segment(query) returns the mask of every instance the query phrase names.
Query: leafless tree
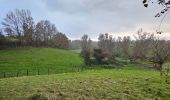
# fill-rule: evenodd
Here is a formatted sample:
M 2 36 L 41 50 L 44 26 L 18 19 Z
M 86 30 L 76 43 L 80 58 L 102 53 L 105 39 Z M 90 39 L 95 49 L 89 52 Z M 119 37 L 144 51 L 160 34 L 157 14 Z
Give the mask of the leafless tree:
M 118 57 L 122 56 L 122 38 L 119 36 L 115 41 L 114 51 L 115 55 L 116 56 L 120 56 Z
M 34 22 L 32 17 L 31 16 L 31 12 L 28 10 L 20 10 L 16 9 L 13 13 L 12 11 L 7 14 L 6 17 L 2 23 L 2 24 L 7 32 L 11 32 L 11 34 L 13 34 L 17 35 L 19 42 L 20 46 L 22 44 L 23 40 L 23 39 L 25 36 L 27 41 L 28 39 L 28 41 L 32 39 L 33 26 Z
M 91 49 L 91 42 L 92 42 L 90 38 L 89 39 L 88 35 L 83 35 L 81 39 L 81 46 L 82 50 L 87 50 Z
M 170 42 L 168 41 L 158 39 L 154 39 L 156 40 L 152 43 L 152 51 L 150 57 L 150 59 L 149 60 L 154 63 L 158 65 L 157 67 L 160 71 L 162 76 L 163 72 L 162 71 L 163 67 L 162 69 L 163 64 L 170 60 Z
M 121 43 L 122 51 L 125 57 L 126 57 L 132 62 L 134 62 L 135 59 L 133 54 L 133 50 L 134 46 L 133 42 L 130 37 L 131 36 L 124 36 Z
M 143 60 L 147 58 L 147 56 L 151 49 L 151 45 L 155 38 L 154 34 L 149 33 L 145 32 L 142 31 L 142 29 L 138 31 L 136 35 L 134 35 L 134 37 L 136 40 L 134 42 L 133 53 L 133 57 L 136 59 L 142 59 Z
M 51 41 L 54 35 L 55 35 L 59 32 L 58 31 L 54 24 L 51 24 L 50 21 L 46 20 L 43 20 L 41 21 L 36 24 L 36 29 L 35 27 L 36 30 L 34 36 L 34 41 L 35 41 L 37 45 L 49 46 L 51 43 Z
M 100 34 L 98 40 L 99 40 L 98 43 L 99 48 L 104 49 L 111 53 L 113 53 L 114 44 L 115 42 L 115 38 L 111 38 L 113 37 L 107 33 L 105 34 Z
M 89 39 L 88 35 L 83 35 L 81 39 L 81 46 L 82 52 L 81 50 L 81 55 L 83 58 L 86 65 L 90 65 L 91 64 L 90 60 L 91 52 L 91 42 L 92 42 L 90 38 Z
M 170 8 L 170 0 L 143 0 L 143 3 L 145 7 L 148 7 L 149 2 L 150 3 L 154 4 L 155 3 L 161 5 L 163 8 L 164 9 L 160 11 L 162 12 L 157 13 L 155 16 L 155 17 L 159 17 L 166 13 L 166 11 L 167 13 Z
M 143 5 L 147 8 L 149 4 L 150 6 L 150 3 L 160 5 L 162 9 L 162 10 L 158 12 L 155 16 L 155 18 L 163 16 L 159 24 L 159 26 L 157 30 L 156 29 L 157 34 L 161 34 L 162 32 L 160 29 L 163 22 L 163 21 L 168 13 L 169 13 L 170 7 L 170 0 L 143 0 Z

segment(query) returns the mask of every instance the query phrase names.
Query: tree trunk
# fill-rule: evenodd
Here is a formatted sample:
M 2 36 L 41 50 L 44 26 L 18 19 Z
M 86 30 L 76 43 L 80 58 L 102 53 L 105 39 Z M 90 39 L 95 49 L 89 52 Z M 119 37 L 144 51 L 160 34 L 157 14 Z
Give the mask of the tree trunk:
M 162 67 L 163 63 L 159 63 L 159 66 L 160 76 L 164 75 L 163 74 L 163 72 Z

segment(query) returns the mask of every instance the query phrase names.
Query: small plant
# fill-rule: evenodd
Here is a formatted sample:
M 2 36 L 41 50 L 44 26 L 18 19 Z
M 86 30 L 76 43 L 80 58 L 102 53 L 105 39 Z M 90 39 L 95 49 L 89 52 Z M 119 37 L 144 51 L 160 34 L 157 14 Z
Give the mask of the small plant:
M 28 99 L 31 100 L 47 100 L 47 97 L 46 97 L 41 94 L 38 93 L 33 95 Z

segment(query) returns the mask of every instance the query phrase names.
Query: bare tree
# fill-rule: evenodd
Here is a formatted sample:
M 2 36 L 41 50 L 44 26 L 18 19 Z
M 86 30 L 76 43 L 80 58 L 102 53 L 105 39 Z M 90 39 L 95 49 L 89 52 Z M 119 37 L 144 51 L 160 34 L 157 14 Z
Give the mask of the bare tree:
M 148 4 L 151 3 L 153 4 L 154 3 L 161 5 L 163 8 L 163 10 L 155 15 L 155 17 L 159 17 L 166 13 L 170 8 L 170 0 L 143 0 L 143 3 L 145 7 L 148 7 Z
M 168 13 L 169 13 L 170 7 L 170 0 L 143 0 L 143 5 L 147 8 L 150 3 L 155 4 L 155 3 L 161 6 L 163 9 L 156 14 L 155 17 L 155 18 L 163 16 L 160 23 L 159 22 L 159 26 L 157 30 L 156 29 L 157 34 L 162 34 L 162 31 L 160 29 L 163 22 L 163 21 Z
M 43 30 L 43 26 L 39 21 L 36 25 L 35 30 L 35 34 L 33 35 L 33 39 L 36 46 L 41 46 L 43 41 L 43 34 L 42 36 L 43 33 L 41 32 L 45 32 Z
M 107 33 L 105 34 L 100 34 L 98 40 L 99 40 L 98 43 L 99 48 L 104 49 L 111 53 L 113 53 L 113 51 L 115 40 L 116 39 L 112 38 L 112 36 Z
M 135 59 L 142 59 L 143 60 L 147 58 L 147 56 L 151 49 L 151 45 L 155 38 L 154 34 L 146 33 L 148 32 L 143 32 L 143 30 L 142 29 L 138 31 L 136 35 L 134 35 L 134 38 L 137 40 L 134 41 L 133 56 Z
M 91 63 L 90 59 L 91 53 L 91 49 L 90 51 L 91 47 L 91 39 L 87 36 L 89 35 L 83 35 L 81 39 L 81 49 L 82 47 L 81 55 L 83 58 L 86 65 L 90 65 Z
M 166 62 L 170 60 L 170 42 L 168 41 L 157 39 L 153 42 L 152 46 L 152 50 L 151 55 L 149 60 L 154 63 L 159 65 L 156 67 L 159 69 L 161 73 L 160 72 L 161 76 L 163 74 L 162 69 L 162 65 Z
M 114 52 L 115 56 L 120 56 L 118 57 L 122 56 L 122 45 L 121 47 L 122 43 L 122 38 L 119 36 L 115 41 L 114 46 L 115 44 L 114 48 Z
M 121 43 L 122 51 L 125 57 L 126 57 L 132 62 L 134 62 L 135 58 L 134 60 L 133 51 L 134 45 L 130 37 L 131 36 L 124 36 Z
M 5 40 L 5 36 L 3 34 L 1 29 L 0 32 L 0 48 L 1 50 L 1 46 L 4 45 Z
M 27 45 L 32 45 L 33 43 L 33 37 L 34 31 L 35 31 L 33 18 L 31 16 L 31 12 L 29 10 L 25 11 L 26 10 L 21 10 L 20 13 L 21 18 L 22 22 L 23 25 L 22 25 L 24 37 L 24 39 Z
M 6 17 L 2 23 L 2 24 L 5 28 L 5 30 L 12 33 L 13 34 L 17 35 L 19 42 L 20 46 L 22 44 L 23 40 L 23 38 L 24 36 L 30 39 L 31 37 L 32 39 L 32 30 L 31 32 L 34 23 L 33 18 L 31 16 L 31 12 L 28 10 L 20 10 L 16 9 L 13 13 L 12 11 L 7 14 Z
M 51 24 L 50 21 L 46 20 L 43 20 L 41 21 L 36 24 L 36 28 L 34 29 L 36 29 L 34 37 L 34 41 L 35 41 L 37 45 L 42 45 L 43 43 L 43 46 L 49 46 L 50 45 L 52 41 L 51 41 L 54 35 L 55 35 L 59 32 L 58 31 L 54 24 Z

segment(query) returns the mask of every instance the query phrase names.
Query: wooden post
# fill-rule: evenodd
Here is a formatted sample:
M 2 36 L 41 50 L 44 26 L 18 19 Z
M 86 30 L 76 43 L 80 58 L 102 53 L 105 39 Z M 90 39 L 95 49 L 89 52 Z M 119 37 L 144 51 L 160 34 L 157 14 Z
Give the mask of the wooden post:
M 81 71 L 83 71 L 83 66 L 81 66 Z
M 48 67 L 48 76 L 49 74 L 50 72 Z
M 28 68 L 27 70 L 27 77 L 28 75 Z
M 19 72 L 17 72 L 17 78 L 19 76 Z
M 38 76 L 39 74 L 39 68 L 38 70 Z
M 4 79 L 6 77 L 6 73 L 4 71 Z

